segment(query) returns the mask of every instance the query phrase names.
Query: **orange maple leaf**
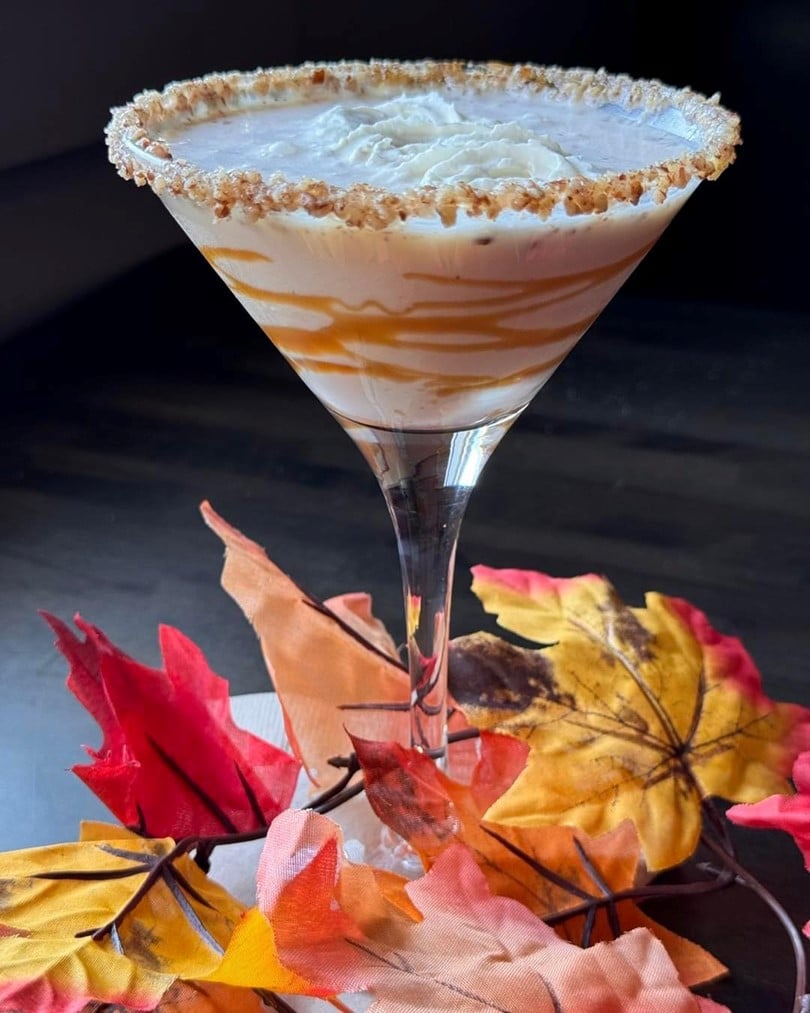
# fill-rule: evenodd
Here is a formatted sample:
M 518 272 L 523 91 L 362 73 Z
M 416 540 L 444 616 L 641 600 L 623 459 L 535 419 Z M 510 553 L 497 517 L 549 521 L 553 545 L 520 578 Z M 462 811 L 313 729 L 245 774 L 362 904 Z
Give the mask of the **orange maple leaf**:
M 683 985 L 660 943 L 646 929 L 635 929 L 614 941 L 583 950 L 564 941 L 523 905 L 509 898 L 493 896 L 468 850 L 456 843 L 439 856 L 430 872 L 405 887 L 419 917 L 415 919 L 393 909 L 381 894 L 370 869 L 343 861 L 340 828 L 315 813 L 289 812 L 278 817 L 269 832 L 259 872 L 259 906 L 271 927 L 283 962 L 312 983 L 315 994 L 367 991 L 374 995 L 373 1013 L 422 1013 L 425 1009 L 454 1011 L 490 1009 L 513 1013 L 575 1013 L 587 1009 L 610 1013 L 647 1013 L 655 1008 L 674 1013 L 692 1013 L 705 1008 Z M 244 923 L 247 934 L 256 928 L 256 918 Z
M 529 747 L 511 736 L 483 732 L 480 741 L 481 756 L 469 784 L 460 784 L 439 771 L 432 760 L 415 750 L 407 750 L 394 744 L 354 740 L 355 750 L 363 768 L 368 799 L 378 816 L 397 833 L 407 839 L 428 869 L 451 845 L 463 843 L 470 851 L 494 894 L 515 898 L 545 920 L 554 917 L 558 933 L 572 942 L 582 942 L 588 901 L 634 889 L 640 872 L 640 844 L 633 824 L 626 820 L 614 830 L 595 839 L 570 827 L 553 826 L 534 828 L 503 827 L 481 821 L 485 810 L 510 787 L 524 767 Z M 587 931 L 590 941 L 613 939 L 614 935 L 643 925 L 663 942 L 684 983 L 690 987 L 718 979 L 727 969 L 705 950 L 647 918 L 630 898 L 615 904 L 615 924 L 607 906 L 594 908 L 597 917 Z
M 193 982 L 177 981 L 167 991 L 156 1008 L 154 1013 L 267 1013 L 268 1007 L 254 990 L 209 982 Z
M 305 592 L 269 560 L 263 549 L 217 515 L 208 503 L 201 504 L 204 520 L 226 545 L 226 555 L 221 584 L 242 609 L 258 635 L 266 664 L 284 712 L 286 734 L 291 747 L 315 785 L 327 788 L 343 775 L 330 766 L 328 760 L 349 750 L 347 731 L 364 737 L 405 742 L 409 739 L 408 702 L 411 688 L 408 673 L 395 654 L 393 642 L 380 622 L 372 616 L 368 595 L 350 594 L 322 603 Z M 452 729 L 467 727 L 463 716 L 458 712 L 451 719 Z

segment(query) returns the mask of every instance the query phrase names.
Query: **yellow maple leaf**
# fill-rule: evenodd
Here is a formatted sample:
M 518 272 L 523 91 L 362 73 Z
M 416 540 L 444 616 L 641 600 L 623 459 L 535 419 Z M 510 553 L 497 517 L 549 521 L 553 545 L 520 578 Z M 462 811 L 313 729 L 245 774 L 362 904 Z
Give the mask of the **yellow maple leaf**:
M 526 767 L 509 790 L 488 809 L 485 819 L 510 826 L 575 825 L 592 835 L 605 833 L 629 818 L 637 825 L 648 867 L 654 871 L 680 863 L 694 852 L 701 833 L 703 800 L 712 795 L 747 803 L 790 788 L 787 778 L 793 758 L 808 738 L 810 712 L 797 706 L 772 703 L 762 692 L 759 674 L 739 642 L 713 632 L 704 615 L 683 601 L 652 593 L 641 610 L 625 606 L 607 580 L 594 575 L 559 580 L 534 572 L 476 567 L 473 590 L 502 626 L 536 643 L 552 645 L 532 652 L 482 633 L 455 642 L 451 659 L 452 690 L 473 725 L 516 735 L 531 746 Z
M 91 1001 L 117 1003 L 132 1009 L 152 1010 L 177 978 L 201 978 L 217 967 L 244 907 L 210 879 L 185 855 L 175 858 L 133 910 L 118 922 L 114 931 L 93 939 L 94 932 L 112 922 L 123 911 L 155 866 L 175 845 L 171 839 L 145 839 L 119 827 L 90 822 L 83 827 L 83 841 L 0 854 L 0 1008 L 32 1013 L 45 1009 L 58 1013 L 72 1013 Z
M 308 981 L 285 967 L 280 961 L 272 925 L 258 909 L 252 908 L 247 912 L 235 930 L 221 963 L 206 977 L 207 981 L 236 986 L 261 989 L 292 994 L 309 994 L 310 988 Z

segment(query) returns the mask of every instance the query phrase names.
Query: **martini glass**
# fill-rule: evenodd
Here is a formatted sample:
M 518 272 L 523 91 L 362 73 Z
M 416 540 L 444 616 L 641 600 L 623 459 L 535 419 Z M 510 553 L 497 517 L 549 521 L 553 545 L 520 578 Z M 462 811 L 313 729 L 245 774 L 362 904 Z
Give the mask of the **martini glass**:
M 196 246 L 302 378 L 357 444 L 380 483 L 396 532 L 402 573 L 410 679 L 409 744 L 445 762 L 447 749 L 447 648 L 454 559 L 463 513 L 483 467 L 504 434 L 671 221 L 702 179 L 716 177 L 733 158 L 739 121 L 714 101 L 658 84 L 586 71 L 423 62 L 319 65 L 205 78 L 142 94 L 114 114 L 107 132 L 111 157 L 122 175 L 151 186 Z M 651 123 L 674 143 L 656 162 L 629 163 L 589 179 L 578 172 L 546 182 L 510 176 L 481 185 L 446 180 L 399 190 L 364 182 L 330 183 L 331 159 L 314 160 L 317 176 L 293 178 L 239 160 L 239 127 L 260 107 L 330 101 L 338 103 L 422 94 L 437 89 L 551 102 L 555 109 L 586 108 L 613 119 L 632 139 L 634 130 Z M 187 143 L 196 123 L 213 123 L 226 143 L 197 157 Z

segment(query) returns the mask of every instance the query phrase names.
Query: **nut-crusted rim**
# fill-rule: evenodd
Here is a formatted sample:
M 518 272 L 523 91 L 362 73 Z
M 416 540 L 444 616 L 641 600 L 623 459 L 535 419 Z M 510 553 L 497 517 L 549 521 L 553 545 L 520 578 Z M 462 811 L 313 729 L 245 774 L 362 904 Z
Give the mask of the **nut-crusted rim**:
M 692 179 L 714 179 L 735 159 L 735 145 L 740 144 L 739 117 L 719 105 L 719 96 L 708 98 L 686 89 L 678 90 L 656 81 L 637 80 L 600 71 L 537 66 L 424 61 L 413 63 L 378 61 L 369 63 L 306 64 L 299 67 L 216 74 L 168 85 L 162 92 L 145 91 L 126 106 L 114 109 L 106 131 L 110 159 L 123 177 L 151 187 L 155 193 L 181 195 L 210 208 L 216 218 L 226 218 L 237 208 L 249 221 L 274 213 L 304 210 L 316 218 L 331 214 L 350 225 L 377 228 L 412 217 L 438 216 L 444 225 L 454 224 L 458 211 L 493 219 L 506 210 L 525 211 L 545 218 L 560 204 L 569 215 L 600 213 L 615 203 L 637 203 L 645 192 L 661 203 L 672 188 L 683 188 Z M 534 91 L 556 100 L 618 103 L 629 109 L 658 110 L 675 107 L 704 139 L 698 151 L 685 151 L 681 157 L 629 172 L 592 179 L 577 177 L 541 184 L 531 181 L 499 183 L 483 190 L 464 183 L 444 186 L 420 186 L 401 194 L 364 183 L 341 187 L 310 179 L 290 180 L 279 174 L 264 176 L 256 171 L 205 171 L 183 159 L 174 159 L 169 144 L 159 136 L 161 128 L 268 103 L 356 95 L 377 90 L 423 88 L 427 86 Z

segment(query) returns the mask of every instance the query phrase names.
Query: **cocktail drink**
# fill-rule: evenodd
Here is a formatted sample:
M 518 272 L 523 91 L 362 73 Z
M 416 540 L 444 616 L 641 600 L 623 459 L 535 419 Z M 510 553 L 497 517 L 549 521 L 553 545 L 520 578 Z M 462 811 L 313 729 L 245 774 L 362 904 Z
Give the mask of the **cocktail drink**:
M 701 181 L 715 177 L 733 160 L 739 120 L 716 102 L 687 91 L 592 71 L 426 62 L 413 64 L 379 63 L 308 66 L 204 78 L 143 94 L 115 113 L 107 132 L 111 158 L 123 176 L 150 185 L 201 252 L 306 383 L 355 440 L 380 482 L 395 526 L 402 565 L 411 689 L 411 744 L 442 758 L 446 748 L 446 659 L 453 562 L 462 514 L 481 470 L 499 440 L 650 248 Z

